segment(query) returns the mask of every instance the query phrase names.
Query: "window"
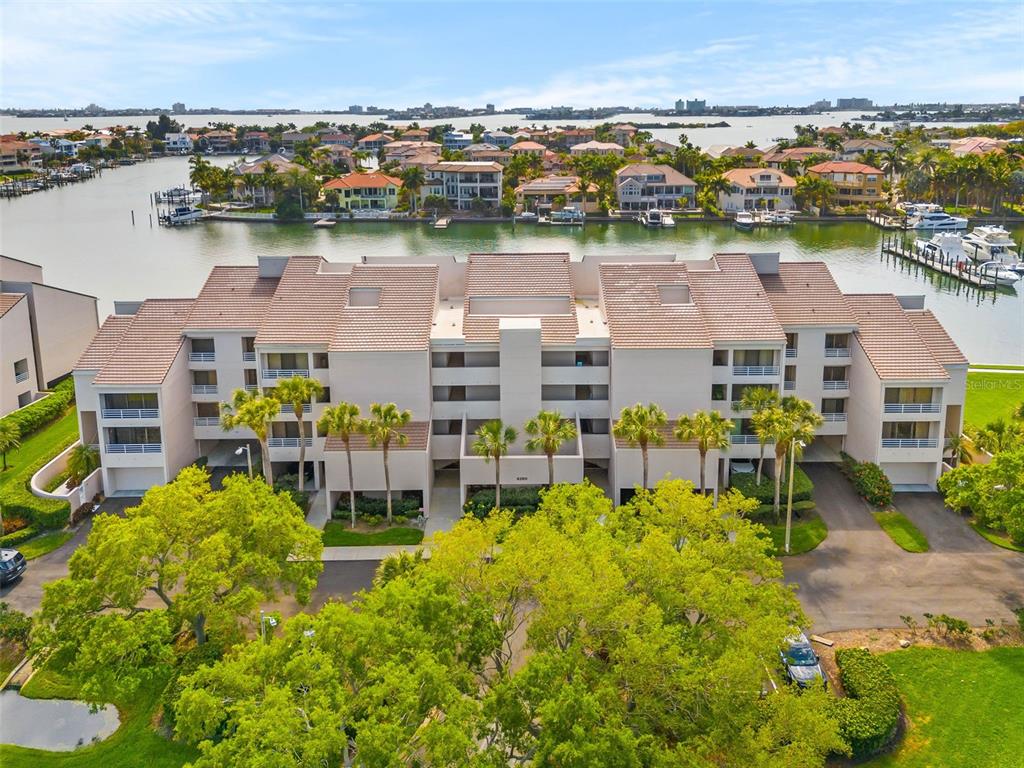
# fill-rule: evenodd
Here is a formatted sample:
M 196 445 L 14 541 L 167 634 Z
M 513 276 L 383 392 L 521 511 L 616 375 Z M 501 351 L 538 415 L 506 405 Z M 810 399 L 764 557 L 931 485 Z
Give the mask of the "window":
M 158 406 L 158 398 L 156 393 L 110 393 L 104 395 L 104 407 L 107 409 L 156 409 Z
M 796 351 L 797 347 L 798 338 L 798 334 L 794 333 L 786 333 L 786 343 L 787 353 L 791 350 Z
M 848 369 L 843 366 L 826 366 L 823 370 L 823 381 L 846 381 L 847 379 Z
M 930 426 L 930 422 L 914 421 L 906 422 L 883 422 L 882 427 L 882 439 L 925 439 L 929 437 Z
M 213 338 L 193 338 L 191 341 L 191 352 L 196 353 L 213 353 L 215 350 Z
M 327 369 L 329 366 L 329 355 L 325 352 L 318 352 L 313 354 L 314 369 Z
M 244 369 L 244 384 L 247 386 L 258 386 L 257 373 L 255 369 Z
M 575 390 L 575 400 L 608 400 L 608 385 L 576 385 Z
M 825 347 L 829 349 L 847 349 L 849 346 L 849 334 L 826 334 Z
M 610 420 L 606 419 L 580 419 L 580 428 L 581 434 L 609 434 L 610 428 Z
M 717 349 L 713 351 L 713 366 L 729 366 L 729 351 Z
M 885 397 L 884 402 L 887 404 L 923 404 L 932 402 L 932 388 L 928 387 L 920 387 L 916 388 L 911 387 L 907 388 L 887 388 L 885 392 Z
M 432 420 L 432 434 L 437 435 L 461 435 L 462 424 L 461 420 Z
M 796 376 L 796 365 L 786 365 L 784 371 L 784 381 L 789 382 L 795 382 Z
M 193 384 L 198 385 L 217 385 L 217 373 L 214 369 L 209 371 L 192 371 L 193 380 Z
M 243 354 L 244 353 L 252 354 L 255 353 L 255 337 L 242 337 L 241 342 Z
M 205 418 L 219 417 L 220 413 L 220 407 L 218 403 L 203 402 L 199 403 L 195 403 L 195 415 L 198 417 L 207 417 Z
M 837 413 L 846 413 L 846 408 L 847 400 L 844 398 L 826 398 L 822 400 L 821 412 L 824 414 Z
M 161 444 L 161 431 L 159 427 L 115 427 L 106 429 L 108 444 Z
M 325 386 L 320 396 L 315 399 L 319 403 L 330 403 L 331 399 L 331 392 L 330 387 Z
M 764 350 L 735 350 L 733 357 L 733 366 L 770 366 L 774 364 L 774 351 L 769 349 Z
M 308 355 L 304 353 L 300 354 L 294 353 L 268 353 L 265 355 L 266 367 L 268 369 L 289 370 L 304 369 L 308 368 Z
M 724 401 L 726 398 L 726 384 L 712 384 L 711 393 L 711 397 L 712 401 Z

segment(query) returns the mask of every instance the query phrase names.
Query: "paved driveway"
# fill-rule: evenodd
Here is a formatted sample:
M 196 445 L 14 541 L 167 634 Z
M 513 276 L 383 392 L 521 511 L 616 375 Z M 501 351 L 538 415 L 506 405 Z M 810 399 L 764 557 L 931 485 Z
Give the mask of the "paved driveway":
M 897 547 L 875 522 L 867 505 L 854 493 L 849 483 L 833 465 L 809 464 L 804 466 L 814 483 L 819 512 L 829 527 L 829 537 L 813 552 L 784 559 L 785 581 L 798 585 L 798 595 L 816 631 L 901 626 L 900 615 L 913 615 L 921 622 L 923 612 L 946 613 L 982 626 L 986 618 L 1014 620 L 1012 609 L 1024 606 L 1024 555 L 993 546 L 972 531 L 956 514 L 944 506 L 938 494 L 922 493 L 897 494 L 895 505 L 925 533 L 932 549 L 928 553 L 910 554 Z

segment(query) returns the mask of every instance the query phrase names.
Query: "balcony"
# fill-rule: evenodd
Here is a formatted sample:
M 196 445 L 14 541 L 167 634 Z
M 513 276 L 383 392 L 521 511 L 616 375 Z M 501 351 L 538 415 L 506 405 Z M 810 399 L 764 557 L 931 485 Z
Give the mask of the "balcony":
M 303 438 L 295 437 L 271 437 L 267 439 L 268 448 L 296 448 L 300 446 L 300 440 L 306 448 L 312 446 L 312 437 Z
M 884 413 L 889 414 L 933 414 L 940 413 L 942 408 L 941 403 L 886 403 L 884 406 Z
M 798 354 L 798 349 L 794 348 L 787 347 L 785 350 L 785 358 L 796 358 Z
M 200 427 L 215 426 L 220 426 L 220 417 L 208 416 L 206 417 L 193 417 L 194 426 Z
M 915 439 L 901 438 L 883 438 L 881 441 L 881 448 L 933 448 L 937 447 L 937 440 L 933 438 L 919 438 Z
M 779 374 L 779 366 L 733 366 L 732 371 L 734 376 L 775 376 Z
M 262 374 L 263 378 L 272 380 L 281 379 L 285 379 L 294 377 L 309 378 L 310 373 L 309 369 L 264 369 Z
M 259 385 L 255 384 L 245 384 L 244 389 L 249 392 L 259 392 Z
M 192 384 L 192 394 L 199 395 L 216 395 L 218 392 L 218 385 L 214 384 Z
M 796 385 L 796 381 L 784 381 L 783 386 L 783 390 L 790 391 L 795 390 Z
M 825 358 L 850 358 L 850 349 L 841 347 L 838 348 L 834 347 L 825 347 Z
M 840 381 L 823 381 L 823 389 L 828 391 L 845 390 L 849 390 L 849 382 L 845 380 Z
M 823 418 L 826 423 L 831 422 L 847 422 L 847 415 L 844 411 L 844 413 L 823 413 L 821 414 Z
M 189 352 L 189 362 L 197 362 L 210 363 L 215 362 L 215 352 Z
M 106 453 L 115 454 L 149 454 L 162 452 L 162 445 L 159 443 L 114 443 L 107 444 L 105 449 Z
M 280 413 L 286 415 L 294 415 L 294 407 L 290 404 L 282 404 L 280 408 Z M 302 405 L 302 409 L 303 413 L 310 413 L 312 410 L 312 405 L 308 403 Z
M 101 410 L 101 417 L 105 419 L 155 419 L 159 418 L 159 408 L 124 408 L 120 409 L 114 408 L 105 408 Z
M 756 445 L 759 441 L 757 435 L 751 434 L 732 434 L 730 437 L 730 443 L 736 445 Z
M 26 381 L 30 375 L 28 370 L 15 374 L 15 382 L 20 383 Z
M 256 352 L 242 352 L 242 358 L 243 362 L 256 362 Z

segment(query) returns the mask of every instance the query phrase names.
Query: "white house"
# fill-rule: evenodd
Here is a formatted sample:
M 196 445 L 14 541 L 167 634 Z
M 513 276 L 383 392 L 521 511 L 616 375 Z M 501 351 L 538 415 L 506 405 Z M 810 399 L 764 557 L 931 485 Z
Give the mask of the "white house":
M 729 184 L 729 189 L 718 193 L 718 204 L 721 209 L 728 212 L 757 209 L 790 210 L 795 208 L 794 194 L 796 186 L 795 180 L 781 171 L 770 168 L 735 168 L 726 172 L 722 175 Z

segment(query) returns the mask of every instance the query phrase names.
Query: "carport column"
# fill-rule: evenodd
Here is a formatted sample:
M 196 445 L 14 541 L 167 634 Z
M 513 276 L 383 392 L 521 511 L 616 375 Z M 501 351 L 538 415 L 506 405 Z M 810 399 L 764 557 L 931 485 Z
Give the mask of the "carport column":
M 500 346 L 500 416 L 505 425 L 513 427 L 522 436 L 524 423 L 534 417 L 541 410 L 541 320 L 535 317 L 501 318 L 499 322 Z

